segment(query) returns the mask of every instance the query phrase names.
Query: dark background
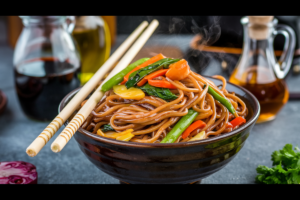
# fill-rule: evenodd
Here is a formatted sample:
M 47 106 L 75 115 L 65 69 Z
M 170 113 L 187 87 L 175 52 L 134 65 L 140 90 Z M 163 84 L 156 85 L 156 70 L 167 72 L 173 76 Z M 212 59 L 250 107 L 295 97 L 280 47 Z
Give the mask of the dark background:
M 219 39 L 211 45 L 214 46 L 231 47 L 235 47 L 242 48 L 243 42 L 243 28 L 239 20 L 244 16 L 117 16 L 117 34 L 130 34 L 142 21 L 146 20 L 150 22 L 154 18 L 158 20 L 160 24 L 155 33 L 158 34 L 194 34 L 198 33 L 202 31 L 206 31 L 210 36 L 214 37 L 214 33 L 219 29 L 217 28 L 219 25 L 221 34 Z M 298 49 L 300 45 L 298 40 L 300 31 L 300 16 L 275 16 L 278 20 L 278 24 L 284 24 L 288 25 L 292 27 L 296 33 L 297 40 L 296 45 L 296 49 Z M 275 38 L 274 45 L 275 50 L 282 50 L 283 48 L 284 40 L 283 36 L 280 35 Z
M 156 19 L 160 22 L 160 26 L 156 29 L 155 34 L 170 34 L 174 35 L 178 34 L 196 34 L 203 31 L 207 33 L 212 39 L 216 38 L 215 33 L 220 32 L 220 36 L 217 40 L 212 42 L 210 45 L 214 46 L 229 47 L 235 47 L 242 48 L 243 42 L 243 28 L 239 20 L 244 16 L 116 16 L 116 26 L 117 34 L 130 34 L 142 21 L 146 20 L 150 22 L 154 19 Z M 278 20 L 280 24 L 286 24 L 292 27 L 296 33 L 297 42 L 296 43 L 296 49 L 300 48 L 299 41 L 298 39 L 300 34 L 300 16 L 275 16 Z M 280 35 L 275 38 L 274 45 L 275 50 L 283 50 L 284 37 Z M 7 17 L 5 16 L 0 16 L 0 24 L 5 25 L 0 27 L 1 28 L 6 29 Z M 3 42 L 7 36 L 5 35 L 0 35 L 0 38 Z

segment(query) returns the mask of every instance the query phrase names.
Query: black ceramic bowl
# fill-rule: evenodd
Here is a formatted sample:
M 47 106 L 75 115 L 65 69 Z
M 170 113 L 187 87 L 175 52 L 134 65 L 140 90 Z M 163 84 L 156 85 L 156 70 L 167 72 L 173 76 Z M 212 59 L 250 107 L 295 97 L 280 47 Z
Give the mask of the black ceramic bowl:
M 81 128 L 74 134 L 74 136 L 81 150 L 89 160 L 104 172 L 123 182 L 139 184 L 142 183 L 152 184 L 173 183 L 191 183 L 199 181 L 204 178 L 223 168 L 228 163 L 233 159 L 243 146 L 260 113 L 260 108 L 258 100 L 248 91 L 234 84 L 228 83 L 226 89 L 236 94 L 246 102 L 249 112 L 246 123 L 234 131 L 207 139 L 192 142 L 168 144 L 149 144 L 130 142 L 124 142 L 102 137 L 87 131 Z M 80 88 L 68 94 L 62 101 L 59 107 L 60 112 L 70 100 L 79 90 Z M 222 84 L 219 80 L 207 77 L 208 79 L 213 81 L 217 85 Z

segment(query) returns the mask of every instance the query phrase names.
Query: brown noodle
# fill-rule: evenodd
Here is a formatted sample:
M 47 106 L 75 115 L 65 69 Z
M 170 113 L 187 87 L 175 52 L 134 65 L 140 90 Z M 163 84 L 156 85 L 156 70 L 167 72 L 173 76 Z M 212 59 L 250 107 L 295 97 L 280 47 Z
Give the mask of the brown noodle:
M 167 80 L 177 87 L 177 90 L 170 90 L 179 97 L 172 101 L 168 102 L 157 97 L 151 96 L 146 96 L 140 100 L 132 100 L 124 99 L 114 93 L 113 90 L 108 91 L 83 124 L 82 128 L 95 134 L 99 128 L 106 124 L 110 124 L 113 129 L 117 132 L 121 132 L 130 129 L 135 130 L 131 133 L 135 135 L 130 141 L 134 142 L 149 143 L 159 143 L 167 134 L 181 117 L 187 114 L 189 107 L 200 113 L 195 120 L 203 120 L 207 125 L 201 129 L 197 129 L 192 132 L 188 138 L 184 139 L 180 137 L 174 142 L 185 142 L 201 131 L 206 131 L 205 138 L 218 135 L 232 131 L 232 129 L 226 127 L 227 123 L 235 117 L 227 110 L 227 108 L 213 98 L 213 96 L 207 93 L 208 87 L 202 89 L 204 85 L 210 85 L 216 92 L 230 101 L 236 110 L 238 115 L 246 118 L 248 111 L 245 103 L 233 93 L 229 93 L 226 89 L 226 79 L 220 75 L 213 76 L 223 82 L 221 90 L 211 81 L 206 79 L 198 74 L 191 72 L 187 78 L 180 81 L 173 81 L 167 78 Z M 85 102 L 80 105 L 83 106 Z

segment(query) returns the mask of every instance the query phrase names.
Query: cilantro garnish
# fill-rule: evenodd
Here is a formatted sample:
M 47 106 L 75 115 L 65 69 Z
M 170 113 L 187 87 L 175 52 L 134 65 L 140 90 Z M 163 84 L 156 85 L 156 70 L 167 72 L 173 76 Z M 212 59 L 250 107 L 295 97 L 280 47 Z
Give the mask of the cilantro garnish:
M 273 184 L 300 184 L 300 151 L 298 147 L 294 147 L 296 151 L 293 150 L 293 146 L 290 144 L 286 144 L 283 148 L 283 149 L 278 151 L 274 151 L 271 157 L 273 162 L 273 167 L 269 168 L 265 166 L 259 165 L 256 170 L 259 175 L 256 176 L 256 182 L 258 183 Z

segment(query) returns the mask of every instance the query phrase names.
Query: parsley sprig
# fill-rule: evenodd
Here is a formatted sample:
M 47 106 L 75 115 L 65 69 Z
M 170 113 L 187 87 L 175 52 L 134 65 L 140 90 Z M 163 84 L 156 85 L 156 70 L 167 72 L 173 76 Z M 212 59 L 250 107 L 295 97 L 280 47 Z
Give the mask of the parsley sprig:
M 294 148 L 296 151 L 293 150 L 293 146 L 290 144 L 286 144 L 283 148 L 283 149 L 278 151 L 274 151 L 272 155 L 273 167 L 274 168 L 269 168 L 265 166 L 261 165 L 258 166 L 256 170 L 260 174 L 256 176 L 256 182 L 258 183 L 273 184 L 300 184 L 300 149 L 297 147 Z

